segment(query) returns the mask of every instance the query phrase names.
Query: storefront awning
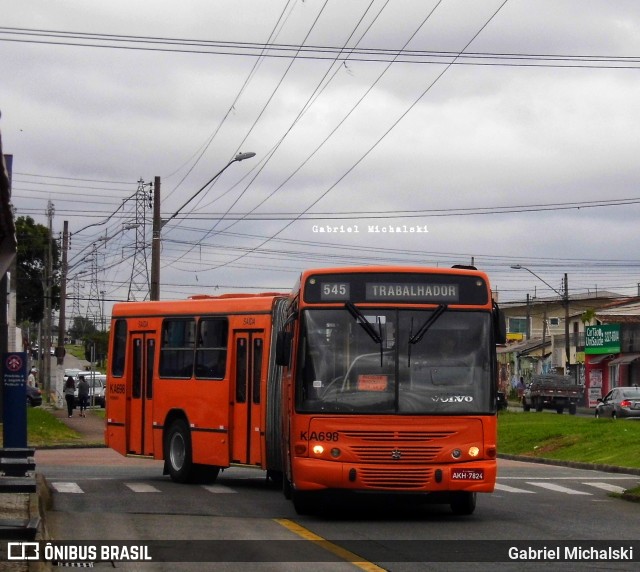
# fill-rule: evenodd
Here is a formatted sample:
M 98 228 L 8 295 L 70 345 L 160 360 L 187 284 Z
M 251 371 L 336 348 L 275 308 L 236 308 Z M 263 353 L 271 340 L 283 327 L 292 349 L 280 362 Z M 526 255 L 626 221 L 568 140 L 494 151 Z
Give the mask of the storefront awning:
M 634 354 L 627 354 L 623 355 L 609 362 L 609 365 L 625 365 L 630 363 L 640 358 L 640 353 L 636 353 Z
M 614 355 L 612 354 L 603 354 L 599 355 L 595 355 L 589 356 L 589 361 L 588 363 L 592 365 L 596 365 L 601 363 L 605 360 L 610 358 Z

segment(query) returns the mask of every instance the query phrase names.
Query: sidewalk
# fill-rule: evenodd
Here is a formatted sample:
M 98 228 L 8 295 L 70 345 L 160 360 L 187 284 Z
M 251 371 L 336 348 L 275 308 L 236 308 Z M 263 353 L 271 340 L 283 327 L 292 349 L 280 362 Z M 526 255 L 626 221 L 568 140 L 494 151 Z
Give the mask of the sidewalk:
M 104 438 L 105 420 L 103 415 L 104 409 L 95 408 L 91 408 L 86 411 L 86 417 L 80 417 L 78 408 L 75 409 L 71 418 L 68 417 L 66 408 L 62 409 L 56 408 L 49 409 L 53 416 L 72 429 L 80 435 L 80 441 L 74 446 L 78 447 L 95 446 L 104 446 Z

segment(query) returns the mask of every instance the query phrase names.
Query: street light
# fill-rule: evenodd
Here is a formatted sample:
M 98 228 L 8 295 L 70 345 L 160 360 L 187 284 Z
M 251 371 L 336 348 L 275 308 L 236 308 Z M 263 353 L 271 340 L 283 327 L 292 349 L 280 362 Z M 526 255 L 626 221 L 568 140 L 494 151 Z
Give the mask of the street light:
M 224 167 L 217 173 L 204 185 L 193 195 L 172 215 L 168 219 L 160 221 L 162 222 L 161 226 L 163 227 L 165 225 L 178 215 L 180 211 L 196 197 L 218 177 L 232 164 L 255 156 L 255 152 L 248 152 L 244 153 L 239 153 Z
M 568 276 L 566 272 L 564 275 L 564 291 L 562 293 L 552 286 L 530 269 L 519 264 L 517 264 L 510 267 L 517 270 L 523 269 L 527 271 L 546 285 L 562 298 L 565 311 L 565 359 L 566 357 L 565 366 L 565 374 L 568 374 L 570 362 L 570 352 L 569 329 L 569 307 L 568 284 Z
M 240 152 L 231 160 L 181 206 L 167 219 L 161 219 L 160 212 L 160 177 L 155 177 L 154 186 L 154 204 L 153 223 L 152 246 L 151 273 L 150 300 L 159 300 L 160 266 L 160 250 L 161 230 L 166 224 L 172 220 L 194 199 L 203 191 L 228 168 L 232 164 L 255 156 L 254 152 Z

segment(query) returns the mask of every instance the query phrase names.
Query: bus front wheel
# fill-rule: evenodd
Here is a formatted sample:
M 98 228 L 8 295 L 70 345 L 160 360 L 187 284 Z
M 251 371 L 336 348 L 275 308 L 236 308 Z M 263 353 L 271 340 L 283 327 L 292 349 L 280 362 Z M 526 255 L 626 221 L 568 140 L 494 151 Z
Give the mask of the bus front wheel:
M 189 482 L 191 478 L 193 465 L 191 439 L 189 428 L 186 422 L 181 419 L 177 419 L 171 425 L 165 437 L 165 449 L 164 454 L 167 467 L 170 476 L 173 481 L 181 483 Z
M 471 515 L 474 511 L 476 507 L 476 492 L 455 492 L 451 494 L 450 505 L 452 512 L 457 515 Z
M 300 491 L 292 490 L 292 499 L 296 513 L 299 515 L 307 515 L 315 513 L 319 509 L 320 503 L 320 494 L 315 491 Z

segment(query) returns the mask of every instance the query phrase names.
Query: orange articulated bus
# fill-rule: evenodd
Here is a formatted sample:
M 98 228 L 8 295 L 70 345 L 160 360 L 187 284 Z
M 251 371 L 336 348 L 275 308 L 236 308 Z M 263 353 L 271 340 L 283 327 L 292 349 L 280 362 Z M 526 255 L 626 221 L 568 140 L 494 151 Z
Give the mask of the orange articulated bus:
M 429 502 L 448 503 L 456 514 L 472 514 L 478 492 L 493 492 L 496 475 L 496 409 L 497 369 L 495 345 L 504 341 L 504 319 L 493 301 L 487 275 L 472 268 L 359 267 L 305 271 L 290 295 L 232 296 L 175 302 L 126 303 L 114 306 L 110 350 L 107 444 L 123 454 L 142 454 L 165 460 L 166 471 L 177 481 L 208 477 L 233 464 L 258 466 L 282 484 L 284 493 L 301 515 L 314 510 L 328 493 L 341 492 L 416 495 Z M 199 366 L 218 357 L 213 373 L 203 374 Z
M 177 483 L 215 479 L 220 469 L 234 464 L 256 466 L 281 475 L 282 461 L 278 458 L 269 460 L 265 445 L 267 438 L 267 417 L 281 417 L 280 411 L 268 411 L 270 404 L 279 405 L 279 400 L 267 400 L 267 380 L 274 384 L 281 368 L 269 368 L 274 363 L 272 338 L 282 320 L 286 299 L 276 294 L 205 296 L 177 301 L 132 302 L 113 305 L 108 371 L 106 445 L 123 454 L 145 455 L 165 460 L 165 470 Z M 276 455 L 281 447 L 269 446 L 270 451 Z M 269 435 L 270 442 L 281 437 Z

